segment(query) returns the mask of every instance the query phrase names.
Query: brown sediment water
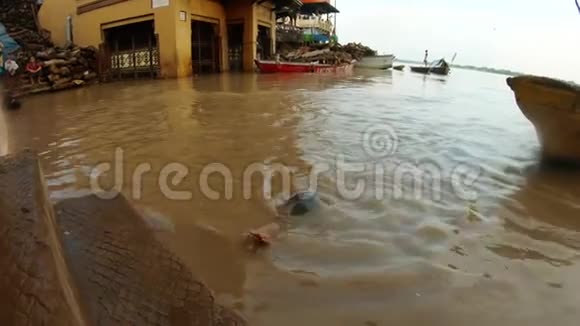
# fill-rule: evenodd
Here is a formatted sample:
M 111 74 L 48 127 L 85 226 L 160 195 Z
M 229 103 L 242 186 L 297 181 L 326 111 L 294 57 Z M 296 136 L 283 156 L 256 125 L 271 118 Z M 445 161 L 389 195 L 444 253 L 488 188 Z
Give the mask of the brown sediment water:
M 356 72 L 349 76 L 225 74 L 178 80 L 115 83 L 25 99 L 21 111 L 2 112 L 7 151 L 31 147 L 39 151 L 51 199 L 57 201 L 90 193 L 90 170 L 101 162 L 113 162 L 116 149 L 123 148 L 124 194 L 140 210 L 161 241 L 179 255 L 189 268 L 218 295 L 219 302 L 240 311 L 252 325 L 426 325 L 517 325 L 577 325 L 580 282 L 577 263 L 580 246 L 580 171 L 549 168 L 538 163 L 539 145 L 533 128 L 517 107 L 504 76 L 455 69 L 447 78 L 416 75 L 403 72 Z M 305 177 L 315 165 L 328 164 L 331 170 L 319 177 L 318 190 L 324 202 L 320 210 L 290 222 L 288 234 L 263 253 L 249 254 L 239 246 L 240 233 L 273 220 L 271 200 L 260 197 L 264 184 L 260 179 L 250 185 L 252 198 L 243 198 L 242 173 L 254 162 L 270 168 L 277 162 L 292 168 L 295 188 L 306 185 Z M 359 178 L 369 182 L 360 197 L 347 201 L 337 188 L 336 163 L 341 160 L 366 164 L 368 168 L 347 174 L 349 187 Z M 159 173 L 169 163 L 182 163 L 190 173 L 170 189 L 192 191 L 192 199 L 169 200 L 159 186 Z M 201 193 L 199 183 L 202 170 L 211 163 L 221 163 L 232 171 L 232 199 L 223 199 L 226 187 L 220 177 L 210 176 L 209 183 L 223 198 L 214 200 Z M 482 173 L 468 190 L 477 196 L 473 199 L 460 196 L 453 181 L 461 168 Z M 395 148 L 369 150 L 364 133 L 370 128 L 397 140 Z M 131 185 L 132 173 L 139 164 L 151 163 L 151 171 L 145 174 L 139 195 Z M 428 171 L 437 176 L 430 178 L 416 195 L 412 171 Z M 381 180 L 376 182 L 376 165 L 386 170 Z M 278 191 L 282 180 L 275 176 L 272 189 Z M 376 199 L 376 184 L 385 192 Z M 102 183 L 110 183 L 110 172 Z

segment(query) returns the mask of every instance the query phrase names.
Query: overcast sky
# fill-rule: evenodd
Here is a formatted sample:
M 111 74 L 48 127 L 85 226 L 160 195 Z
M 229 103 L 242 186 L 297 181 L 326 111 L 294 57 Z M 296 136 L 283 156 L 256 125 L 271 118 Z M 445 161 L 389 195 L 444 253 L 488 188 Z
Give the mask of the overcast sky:
M 421 61 L 425 49 L 430 49 L 431 59 L 443 57 L 451 58 L 457 52 L 456 63 L 507 69 L 523 72 L 557 77 L 580 82 L 580 15 L 573 0 L 370 0 L 336 0 L 338 9 L 342 12 L 338 15 L 338 35 L 341 43 L 359 41 L 376 49 L 381 53 L 392 53 L 401 58 Z

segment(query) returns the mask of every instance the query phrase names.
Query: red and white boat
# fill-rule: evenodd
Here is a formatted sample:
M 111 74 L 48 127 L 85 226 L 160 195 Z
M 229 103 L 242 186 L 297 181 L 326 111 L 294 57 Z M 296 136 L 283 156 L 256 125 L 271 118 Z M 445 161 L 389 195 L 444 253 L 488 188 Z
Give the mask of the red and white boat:
M 354 62 L 346 64 L 337 65 L 313 63 L 282 62 L 275 61 L 254 60 L 260 72 L 265 73 L 338 73 L 353 72 Z

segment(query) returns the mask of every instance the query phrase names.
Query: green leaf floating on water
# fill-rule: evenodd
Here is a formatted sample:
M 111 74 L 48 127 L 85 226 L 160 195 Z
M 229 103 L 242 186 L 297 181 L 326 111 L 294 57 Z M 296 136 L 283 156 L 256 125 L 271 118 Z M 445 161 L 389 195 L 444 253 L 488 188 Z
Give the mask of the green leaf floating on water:
M 468 209 L 467 220 L 471 222 L 480 222 L 484 219 L 483 218 L 477 207 L 477 203 L 476 201 L 472 201 L 469 206 Z

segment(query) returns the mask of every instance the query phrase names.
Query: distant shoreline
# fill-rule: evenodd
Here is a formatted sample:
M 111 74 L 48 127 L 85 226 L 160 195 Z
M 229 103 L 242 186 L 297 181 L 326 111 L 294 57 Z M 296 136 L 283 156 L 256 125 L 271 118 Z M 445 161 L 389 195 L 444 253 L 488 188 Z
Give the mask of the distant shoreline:
M 458 68 L 463 69 L 490 73 L 502 75 L 511 76 L 525 75 L 524 73 L 513 71 L 506 69 L 500 69 L 485 67 L 480 67 L 469 65 L 463 65 L 451 64 L 450 66 L 454 68 Z M 416 64 L 423 65 L 423 62 L 414 61 L 414 60 L 397 59 L 397 61 L 404 63 Z

